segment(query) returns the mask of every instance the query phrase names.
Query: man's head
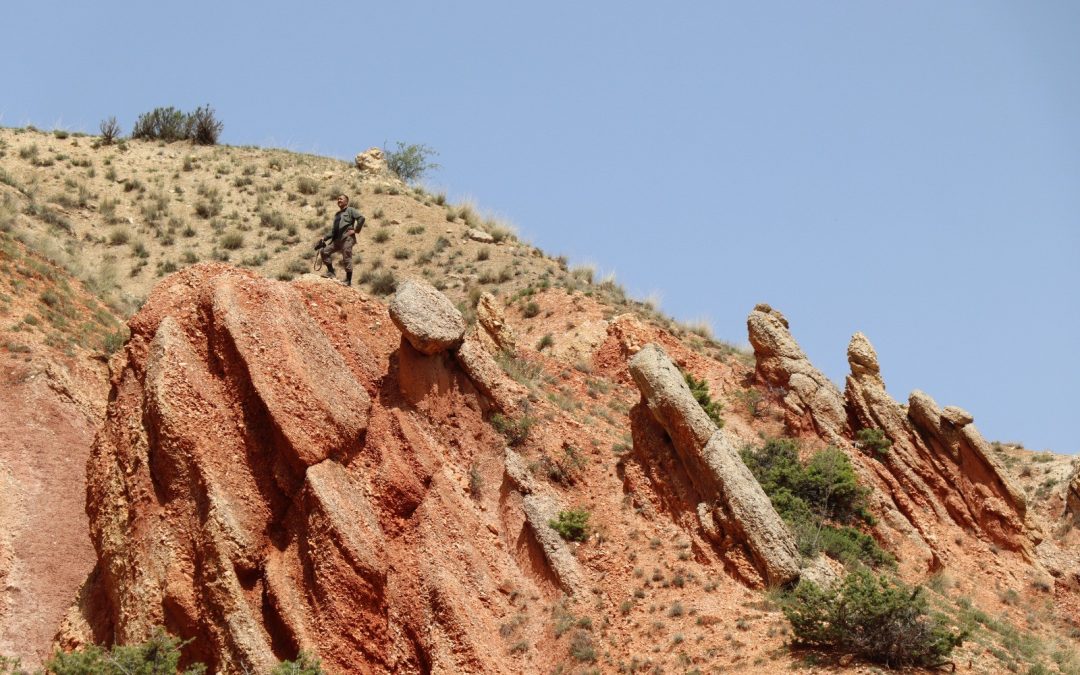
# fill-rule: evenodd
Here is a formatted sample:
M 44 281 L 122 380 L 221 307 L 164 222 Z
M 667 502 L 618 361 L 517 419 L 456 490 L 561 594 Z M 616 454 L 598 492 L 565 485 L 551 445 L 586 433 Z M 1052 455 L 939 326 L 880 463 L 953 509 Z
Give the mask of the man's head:
M 349 196 L 342 194 L 336 198 L 336 202 L 339 209 L 345 209 L 349 202 Z

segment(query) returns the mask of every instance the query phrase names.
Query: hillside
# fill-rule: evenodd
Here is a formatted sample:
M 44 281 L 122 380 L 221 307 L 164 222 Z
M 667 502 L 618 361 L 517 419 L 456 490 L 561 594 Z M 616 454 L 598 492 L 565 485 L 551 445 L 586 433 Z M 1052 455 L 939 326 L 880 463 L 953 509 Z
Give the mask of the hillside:
M 4 295 L 0 297 L 7 415 L 0 440 L 8 490 L 4 508 L 7 583 L 0 650 L 38 664 L 52 646 L 145 639 L 156 624 L 191 639 L 184 656 L 225 672 L 264 671 L 302 649 L 317 652 L 332 672 L 782 672 L 793 669 L 870 672 L 876 666 L 825 652 L 790 648 L 791 628 L 770 588 L 799 577 L 828 579 L 862 563 L 926 588 L 930 604 L 970 635 L 951 659 L 964 672 L 1079 672 L 1080 590 L 1074 459 L 983 440 L 965 411 L 916 393 L 902 406 L 883 392 L 889 365 L 859 333 L 849 348 L 852 373 L 842 391 L 809 364 L 782 314 L 762 304 L 748 313 L 750 354 L 683 327 L 606 282 L 517 240 L 509 226 L 384 175 L 367 175 L 340 161 L 273 150 L 136 142 L 95 148 L 94 139 L 4 128 L 0 132 Z M 862 550 L 808 549 L 795 520 L 786 528 L 738 456 L 780 438 L 792 439 L 802 460 L 836 447 L 866 493 L 866 515 L 849 521 Z M 309 274 L 314 239 L 325 231 L 341 191 L 370 218 L 359 242 L 359 288 L 349 289 Z M 393 288 L 426 279 L 458 306 L 467 335 L 422 353 L 399 305 L 416 302 L 419 316 L 452 316 L 433 299 L 408 301 Z M 565 542 L 551 526 L 559 511 L 587 510 L 589 531 L 582 542 Z M 674 366 L 703 382 L 720 409 L 715 422 L 693 404 Z M 28 614 L 12 595 L 37 584 L 53 598 Z M 65 551 L 73 561 L 46 567 L 44 540 Z M 117 322 L 134 309 L 128 341 L 104 364 L 126 333 Z

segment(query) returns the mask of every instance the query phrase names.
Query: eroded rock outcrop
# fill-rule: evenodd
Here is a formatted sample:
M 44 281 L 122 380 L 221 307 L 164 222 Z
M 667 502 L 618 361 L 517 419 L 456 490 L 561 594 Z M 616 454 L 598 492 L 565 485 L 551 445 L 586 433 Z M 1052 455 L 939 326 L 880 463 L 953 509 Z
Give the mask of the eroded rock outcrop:
M 757 375 L 763 382 L 788 390 L 783 399 L 788 429 L 796 434 L 806 430 L 799 421 L 808 416 L 819 438 L 848 452 L 862 481 L 876 486 L 870 495 L 873 509 L 882 516 L 876 535 L 895 551 L 904 550 L 901 563 L 914 569 L 939 569 L 952 547 L 962 541 L 961 533 L 972 533 L 996 546 L 1019 552 L 1030 561 L 1040 536 L 1026 522 L 1026 505 L 1023 493 L 1012 484 L 973 424 L 972 415 L 956 407 L 940 408 L 923 392 L 913 393 L 907 406 L 900 405 L 887 393 L 876 352 L 866 336 L 857 332 L 850 341 L 847 353 L 850 369 L 842 399 L 836 387 L 811 365 L 791 335 L 787 321 L 778 311 L 761 304 L 749 315 L 748 328 L 757 359 Z M 890 447 L 879 452 L 855 438 L 863 429 L 879 431 Z
M 1076 521 L 1080 522 L 1080 467 L 1079 465 L 1072 475 L 1067 487 L 1065 511 L 1066 515 L 1072 518 Z
M 466 325 L 461 314 L 449 299 L 428 283 L 415 279 L 409 279 L 400 283 L 389 305 L 390 317 L 412 346 L 422 353 L 431 355 L 460 345 L 464 337 Z
M 630 371 L 642 394 L 643 401 L 652 415 L 667 433 L 702 503 L 699 509 L 703 528 L 707 530 L 719 529 L 729 538 L 746 546 L 757 567 L 769 584 L 785 584 L 799 575 L 799 558 L 793 537 L 740 457 L 734 441 L 711 421 L 694 398 L 678 369 L 658 346 L 649 343 L 630 360 Z
M 750 342 L 756 357 L 756 369 L 759 379 L 768 385 L 782 389 L 785 409 L 789 414 L 788 426 L 797 431 L 802 425 L 800 420 L 808 418 L 819 435 L 831 442 L 838 442 L 848 434 L 847 417 L 841 392 L 821 371 L 814 367 L 791 335 L 786 318 L 778 311 L 765 304 L 758 304 L 750 314 L 747 321 Z
M 1026 502 L 1021 492 L 1013 486 L 974 426 L 971 415 L 954 406 L 941 410 L 928 395 L 918 391 L 912 393 L 906 409 L 891 398 L 885 389 L 876 352 L 864 334 L 856 333 L 849 342 L 848 355 L 851 372 L 847 379 L 845 395 L 856 429 L 880 429 L 892 444 L 890 450 L 877 458 L 889 473 L 894 486 L 890 492 L 901 509 L 926 538 L 937 541 L 934 531 L 939 524 L 950 521 L 966 531 L 982 533 L 997 545 L 1022 552 L 1029 558 L 1033 555 L 1033 543 L 1025 523 Z
M 509 578 L 532 594 L 544 593 L 524 577 L 512 551 L 497 542 L 499 530 L 465 492 L 459 478 L 475 460 L 476 438 L 486 430 L 474 385 L 449 357 L 421 355 L 392 332 L 370 332 L 365 327 L 385 322 L 387 309 L 341 287 L 316 281 L 274 282 L 223 265 L 199 265 L 167 278 L 130 323 L 132 338 L 113 364 L 111 401 L 88 466 L 87 510 L 98 563 L 57 640 L 67 648 L 91 641 L 123 642 L 144 640 L 158 624 L 190 642 L 184 656 L 224 673 L 266 672 L 301 649 L 315 652 L 335 672 L 510 672 L 515 668 L 485 643 L 512 609 L 497 587 Z M 385 375 L 397 367 L 434 370 L 430 378 L 411 371 L 408 395 Z M 565 566 L 556 572 L 567 587 L 581 584 Z M 508 542 L 525 535 L 507 531 Z M 473 532 L 467 541 L 452 535 Z
M 361 173 L 371 175 L 385 175 L 389 174 L 388 164 L 386 160 L 385 153 L 381 148 L 374 147 L 356 155 L 355 160 L 355 166 Z

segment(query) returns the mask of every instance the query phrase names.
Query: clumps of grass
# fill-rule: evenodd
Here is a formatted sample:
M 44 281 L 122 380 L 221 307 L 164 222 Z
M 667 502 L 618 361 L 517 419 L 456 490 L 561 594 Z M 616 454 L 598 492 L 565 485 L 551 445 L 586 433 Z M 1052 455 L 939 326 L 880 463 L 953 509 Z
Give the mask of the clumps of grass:
M 411 256 L 411 251 L 407 248 L 402 247 L 394 250 L 393 255 L 394 259 L 399 260 L 406 260 Z
M 543 350 L 553 346 L 555 342 L 552 333 L 547 333 L 539 340 L 536 346 L 537 351 L 543 351 Z
M 236 250 L 242 247 L 244 243 L 244 237 L 242 233 L 238 232 L 231 232 L 222 236 L 219 243 L 220 243 L 221 247 L 227 250 Z
M 721 402 L 712 400 L 710 389 L 707 382 L 704 379 L 698 380 L 689 372 L 683 372 L 683 376 L 695 399 L 713 422 L 719 427 L 724 427 L 724 421 L 721 415 L 723 407 Z
M 530 301 L 522 306 L 522 315 L 526 318 L 532 318 L 540 314 L 540 308 L 539 304 L 533 301 Z
M 384 243 L 390 239 L 390 232 L 388 228 L 383 227 L 376 230 L 372 237 L 373 241 L 377 243 Z
M 583 542 L 588 538 L 590 513 L 586 509 L 572 509 L 564 511 L 560 511 L 555 519 L 550 520 L 548 524 L 553 529 L 565 540 Z
M 122 228 L 118 228 L 111 231 L 109 235 L 108 242 L 110 246 L 122 246 L 128 244 L 130 240 L 130 232 L 126 229 Z
M 830 588 L 822 588 L 809 581 L 801 581 L 794 591 L 783 600 L 783 612 L 791 624 L 797 644 L 849 653 L 891 667 L 919 666 L 932 668 L 945 664 L 953 649 L 961 644 L 967 635 L 965 631 L 954 631 L 940 615 L 931 615 L 920 586 L 913 589 L 886 575 L 876 575 L 864 568 L 848 574 L 844 580 Z
M 504 437 L 511 446 L 518 446 L 526 441 L 536 420 L 527 414 L 515 418 L 498 413 L 494 413 L 489 420 L 493 428 Z
M 597 653 L 591 633 L 587 630 L 579 629 L 572 634 L 569 650 L 572 657 L 579 661 L 592 663 L 596 661 L 597 657 Z
M 314 179 L 306 176 L 302 176 L 297 179 L 297 188 L 301 195 L 316 195 L 318 192 L 318 182 Z
M 828 448 L 816 453 L 805 463 L 800 462 L 797 443 L 791 439 L 770 439 L 760 448 L 747 447 L 742 452 L 743 460 L 770 499 L 777 512 L 793 531 L 800 552 L 808 558 L 821 552 L 849 566 L 857 562 L 878 566 L 895 564 L 895 559 L 878 545 L 875 540 L 851 525 L 860 522 L 870 524 L 874 521 L 866 510 L 865 498 L 868 490 L 858 485 L 849 459 L 840 449 Z
M 397 285 L 397 281 L 393 273 L 388 270 L 378 273 L 371 272 L 369 277 L 365 279 L 366 274 L 361 276 L 361 282 L 365 282 L 370 283 L 371 291 L 377 295 L 382 296 L 390 295 L 396 291 Z

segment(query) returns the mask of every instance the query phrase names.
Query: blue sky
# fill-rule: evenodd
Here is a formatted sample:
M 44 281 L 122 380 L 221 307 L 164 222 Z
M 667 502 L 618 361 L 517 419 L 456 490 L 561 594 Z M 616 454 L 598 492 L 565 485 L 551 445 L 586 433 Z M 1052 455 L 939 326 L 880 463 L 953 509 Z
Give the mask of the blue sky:
M 223 142 L 274 146 L 347 158 L 370 146 L 404 140 L 436 147 L 442 167 L 427 182 L 515 222 L 522 236 L 548 251 L 610 271 L 638 298 L 657 291 L 663 309 L 682 320 L 709 319 L 719 338 L 745 344 L 745 316 L 757 301 L 783 310 L 810 358 L 842 387 L 849 335 L 861 329 L 877 348 L 890 393 L 902 401 L 914 387 L 972 412 L 985 436 L 1063 452 L 1080 452 L 1073 419 L 1078 407 L 1080 300 L 1080 2 L 936 2 L 571 3 L 443 2 L 364 3 L 312 2 L 59 3 L 47 1 L 8 3 L 0 52 L 0 125 L 95 131 L 100 120 L 114 114 L 128 131 L 138 114 L 166 104 L 188 109 L 209 102 L 225 123 Z

